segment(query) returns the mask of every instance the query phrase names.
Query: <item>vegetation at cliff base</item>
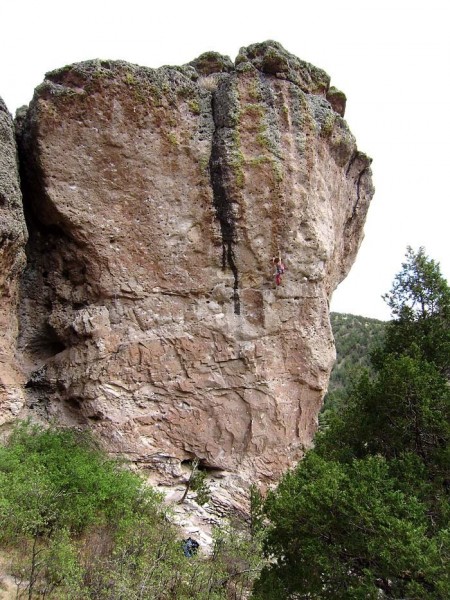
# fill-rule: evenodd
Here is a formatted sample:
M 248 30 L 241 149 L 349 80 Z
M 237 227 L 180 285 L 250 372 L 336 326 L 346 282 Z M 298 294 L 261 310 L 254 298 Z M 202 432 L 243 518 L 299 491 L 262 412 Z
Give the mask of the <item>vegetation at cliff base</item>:
M 254 589 L 254 599 L 374 599 L 443 600 L 450 597 L 449 456 L 450 418 L 450 389 L 448 379 L 450 360 L 450 288 L 440 272 L 438 264 L 427 257 L 422 248 L 418 252 L 408 249 L 406 260 L 386 298 L 395 319 L 386 326 L 384 343 L 372 356 L 371 369 L 364 372 L 346 392 L 345 398 L 327 418 L 326 426 L 317 437 L 315 447 L 295 469 L 284 476 L 277 489 L 268 494 L 264 509 L 269 525 L 265 539 L 265 553 L 271 560 Z
M 138 600 L 226 599 L 233 592 L 233 598 L 241 598 L 249 588 L 261 561 L 257 540 L 244 525 L 223 528 L 217 531 L 213 555 L 209 557 L 199 553 L 188 558 L 184 555 L 180 532 L 172 522 L 160 495 L 147 485 L 142 478 L 121 464 L 108 458 L 97 446 L 90 435 L 72 429 L 46 428 L 19 422 L 4 446 L 0 447 L 0 547 L 9 558 L 9 570 L 16 584 L 16 598 L 72 600 Z

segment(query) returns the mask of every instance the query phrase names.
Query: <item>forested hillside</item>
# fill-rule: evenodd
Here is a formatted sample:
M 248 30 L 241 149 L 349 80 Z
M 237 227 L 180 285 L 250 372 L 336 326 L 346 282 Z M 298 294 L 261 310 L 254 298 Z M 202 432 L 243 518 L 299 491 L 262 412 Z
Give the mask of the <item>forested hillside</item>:
M 331 323 L 336 345 L 337 358 L 330 380 L 330 391 L 344 387 L 347 380 L 347 374 L 356 366 L 368 367 L 370 363 L 370 353 L 373 349 L 381 344 L 385 330 L 386 322 L 357 315 L 337 313 L 331 313 Z
M 370 353 L 382 344 L 386 326 L 386 322 L 361 316 L 341 313 L 331 313 L 331 324 L 336 346 L 336 361 L 330 377 L 328 393 L 325 398 L 322 418 L 331 407 L 337 406 L 342 399 L 344 391 L 349 385 L 357 370 L 361 368 L 371 369 L 370 360 Z

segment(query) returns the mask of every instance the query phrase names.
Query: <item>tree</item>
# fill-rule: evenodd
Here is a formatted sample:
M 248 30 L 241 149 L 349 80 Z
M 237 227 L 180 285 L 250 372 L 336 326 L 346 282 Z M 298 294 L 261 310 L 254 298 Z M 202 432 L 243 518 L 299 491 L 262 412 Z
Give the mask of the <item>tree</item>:
M 18 585 L 18 597 L 36 598 L 47 597 L 59 587 L 59 598 L 90 597 L 83 591 L 83 571 L 81 561 L 86 532 L 95 528 L 99 535 L 114 541 L 127 523 L 151 516 L 156 530 L 157 522 L 163 529 L 161 503 L 158 495 L 150 488 L 144 487 L 141 479 L 118 462 L 110 459 L 98 448 L 89 434 L 70 429 L 44 428 L 25 422 L 17 425 L 5 446 L 0 447 L 0 546 L 7 547 L 14 560 L 14 572 Z M 177 540 L 172 532 L 172 543 Z
M 383 365 L 374 376 L 362 375 L 349 392 L 341 410 L 328 417 L 328 429 L 318 434 L 316 441 L 316 452 L 322 456 L 344 461 L 371 455 L 381 455 L 388 459 L 397 458 L 408 452 L 418 455 L 427 466 L 429 477 L 442 478 L 447 477 L 450 431 L 450 386 L 433 364 L 421 359 L 388 354 L 383 357 Z
M 450 288 L 440 272 L 438 263 L 426 256 L 422 247 L 416 254 L 408 247 L 405 262 L 390 291 L 385 297 L 396 318 L 387 326 L 383 345 L 372 353 L 372 373 L 363 373 L 347 393 L 340 410 L 327 419 L 331 426 L 324 436 L 319 434 L 316 443 L 317 451 L 324 455 L 360 458 L 369 454 L 381 454 L 388 458 L 398 457 L 407 452 L 416 453 L 426 463 L 429 477 L 436 477 L 441 482 L 446 480 L 449 461 L 450 415 L 450 388 L 448 384 L 448 372 L 450 365 Z
M 275 492 L 270 493 L 266 502 L 266 514 L 272 524 L 266 538 L 266 550 L 277 561 L 265 569 L 255 589 L 254 597 L 275 600 L 288 598 L 353 599 L 378 599 L 382 590 L 388 597 L 427 599 L 446 598 L 445 594 L 440 595 L 435 582 L 444 580 L 447 574 L 441 565 L 445 554 L 440 552 L 438 539 L 428 536 L 427 506 L 410 490 L 400 488 L 391 462 L 379 456 L 371 456 L 346 463 L 323 458 L 314 452 L 310 452 L 297 469 L 285 476 Z M 402 468 L 408 467 L 410 475 L 418 464 L 402 464 Z
M 383 347 L 373 355 L 372 371 L 365 371 L 349 390 L 339 409 L 327 418 L 327 426 L 317 437 L 315 446 L 293 472 L 286 474 L 277 489 L 268 495 L 264 508 L 270 524 L 265 540 L 265 552 L 273 561 L 264 570 L 255 590 L 254 598 L 263 599 L 304 598 L 367 599 L 374 598 L 442 599 L 450 597 L 449 564 L 449 495 L 450 387 L 446 376 L 450 362 L 449 330 L 450 326 L 449 289 L 439 270 L 438 264 L 426 257 L 422 248 L 416 254 L 408 248 L 407 259 L 386 298 L 396 318 L 389 326 Z
M 197 456 L 193 461 L 190 476 L 186 483 L 186 487 L 182 496 L 178 503 L 181 504 L 185 501 L 190 490 L 196 491 L 196 502 L 200 505 L 206 504 L 210 499 L 210 490 L 207 481 L 207 475 L 206 471 L 200 469 L 200 460 Z
M 403 323 L 407 321 L 416 322 L 421 322 L 436 316 L 444 322 L 450 318 L 450 289 L 447 282 L 440 272 L 439 263 L 427 257 L 422 246 L 416 253 L 411 247 L 407 247 L 406 260 L 402 265 L 402 269 L 395 277 L 391 291 L 383 295 L 392 312 L 393 317 Z
M 408 354 L 435 364 L 438 369 L 447 377 L 450 373 L 450 287 L 440 271 L 439 264 L 426 256 L 422 247 L 416 253 L 408 247 L 405 261 L 400 272 L 396 275 L 391 291 L 384 296 L 392 312 L 394 319 L 387 328 L 387 335 L 384 348 L 380 355 L 374 357 L 376 364 L 386 354 Z

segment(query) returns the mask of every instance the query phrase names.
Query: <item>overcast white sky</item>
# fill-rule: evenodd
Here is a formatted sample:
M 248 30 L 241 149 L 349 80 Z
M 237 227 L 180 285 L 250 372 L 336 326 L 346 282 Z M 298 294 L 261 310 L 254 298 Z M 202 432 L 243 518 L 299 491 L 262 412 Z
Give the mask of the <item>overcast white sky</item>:
M 394 276 L 400 269 L 407 245 L 425 247 L 428 255 L 440 262 L 443 274 L 450 280 L 449 226 L 450 200 L 448 176 L 450 168 L 450 2 L 445 0 L 322 0 L 317 2 L 298 0 L 230 0 L 223 2 L 208 0 L 173 1 L 131 0 L 79 0 L 75 2 L 60 0 L 3 0 L 0 12 L 2 27 L 0 39 L 0 94 L 13 114 L 18 106 L 29 103 L 34 89 L 43 79 L 45 72 L 70 63 L 93 58 L 121 59 L 151 67 L 188 62 L 203 52 L 213 50 L 235 58 L 240 47 L 269 39 L 277 40 L 290 52 L 328 72 L 333 84 L 347 94 L 346 119 L 357 140 L 359 149 L 372 156 L 376 193 L 367 219 L 365 239 L 351 273 L 334 294 L 332 310 L 389 319 L 389 312 L 380 296 L 390 288 Z

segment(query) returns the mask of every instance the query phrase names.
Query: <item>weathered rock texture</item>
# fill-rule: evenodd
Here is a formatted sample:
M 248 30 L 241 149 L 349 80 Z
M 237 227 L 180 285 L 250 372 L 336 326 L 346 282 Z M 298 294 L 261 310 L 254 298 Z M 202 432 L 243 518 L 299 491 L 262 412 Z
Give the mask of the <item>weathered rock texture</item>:
M 23 377 L 16 363 L 15 351 L 18 328 L 17 312 L 19 276 L 25 264 L 25 256 L 24 247 L 26 239 L 26 231 L 23 213 L 18 171 L 17 157 L 13 123 L 4 103 L 0 97 L 0 423 L 13 419 L 19 414 L 23 404 L 23 396 L 22 391 Z
M 205 467 L 230 471 L 246 478 L 274 481 L 311 442 L 335 353 L 327 311 L 330 295 L 349 270 L 359 246 L 368 205 L 373 193 L 368 157 L 360 153 L 343 117 L 346 96 L 330 87 L 326 73 L 288 54 L 279 44 L 268 42 L 242 49 L 235 62 L 211 52 L 182 67 L 144 68 L 121 62 L 91 61 L 50 72 L 39 87 L 20 127 L 20 147 L 30 236 L 21 310 L 21 351 L 31 367 L 27 387 L 30 405 L 39 415 L 91 426 L 115 449 L 168 473 L 179 475 L 181 462 L 198 455 Z M 272 257 L 280 253 L 288 268 L 281 287 L 274 286 Z

